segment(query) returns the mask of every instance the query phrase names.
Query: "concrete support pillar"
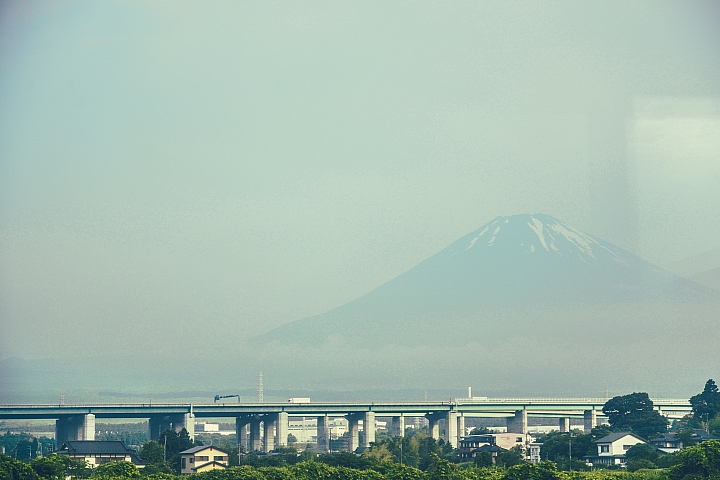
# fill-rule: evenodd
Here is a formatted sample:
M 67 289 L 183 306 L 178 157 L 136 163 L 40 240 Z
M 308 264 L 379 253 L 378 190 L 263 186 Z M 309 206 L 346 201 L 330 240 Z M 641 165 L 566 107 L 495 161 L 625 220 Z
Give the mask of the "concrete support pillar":
M 67 431 L 65 423 L 65 417 L 60 417 L 62 418 L 57 419 L 55 425 L 55 446 L 54 450 L 58 450 L 63 444 L 67 439 Z
M 239 450 L 240 453 L 248 451 L 248 425 L 249 421 L 247 417 L 236 417 L 236 439 Z
M 56 449 L 62 446 L 65 441 L 90 440 L 95 440 L 95 414 L 86 414 L 75 416 L 64 416 L 56 420 L 55 433 L 55 444 Z
M 260 451 L 261 447 L 261 440 L 260 427 L 261 421 L 258 417 L 251 419 L 250 426 L 249 451 Z
M 451 444 L 453 448 L 457 448 L 458 442 L 457 421 L 458 415 L 456 411 L 449 411 L 446 416 L 445 439 L 446 442 Z
M 375 435 L 376 431 L 375 426 L 375 412 L 369 411 L 365 412 L 364 421 L 364 440 L 363 447 L 370 447 L 370 444 L 375 442 Z
M 329 426 L 329 417 L 326 415 L 317 417 L 317 448 L 322 452 L 329 452 L 330 442 L 330 437 L 328 428 Z
M 159 416 L 157 417 L 150 417 L 148 421 L 149 435 L 149 439 L 156 441 L 159 439 L 161 433 L 166 429 L 170 428 L 170 423 L 168 417 Z
M 565 433 L 565 432 L 569 432 L 571 429 L 570 418 L 560 418 L 559 421 L 559 431 Z
M 527 411 L 523 409 L 515 411 L 515 415 L 507 419 L 507 432 L 512 433 L 527 434 Z
M 95 414 L 87 414 L 83 416 L 81 439 L 84 440 L 95 441 Z
M 459 412 L 457 419 L 457 438 L 458 446 L 460 441 L 465 435 L 465 418 L 463 414 Z
M 440 439 L 439 426 L 439 420 L 440 420 L 437 416 L 433 415 L 426 415 L 427 419 L 429 423 L 429 429 L 430 435 L 433 439 L 438 440 Z
M 195 417 L 193 413 L 188 413 L 183 415 L 183 424 L 180 426 L 180 430 L 176 429 L 176 431 L 182 430 L 184 427 L 188 433 L 191 440 L 194 440 L 195 436 Z
M 194 436 L 194 414 L 179 414 L 177 415 L 171 415 L 150 417 L 148 421 L 150 437 L 151 440 L 158 440 L 161 433 L 169 429 L 179 433 L 184 427 L 187 431 L 192 439 Z
M 405 429 L 405 418 L 403 414 L 400 414 L 400 416 L 392 418 L 392 435 L 396 437 L 403 437 Z
M 348 425 L 348 431 L 350 435 L 350 439 L 349 450 L 353 452 L 358 449 L 359 445 L 359 438 L 358 417 L 353 415 L 347 415 Z
M 268 453 L 275 449 L 275 434 L 276 430 L 275 426 L 276 422 L 276 416 L 272 415 L 265 415 L 263 422 L 264 429 L 263 435 L 264 439 L 263 452 Z
M 597 414 L 596 410 L 592 409 L 593 410 L 584 410 L 584 433 L 589 434 L 594 427 L 597 426 Z
M 288 421 L 289 420 L 287 412 L 280 412 L 275 423 L 275 431 L 276 435 L 275 442 L 275 448 L 282 448 L 287 447 L 287 443 Z

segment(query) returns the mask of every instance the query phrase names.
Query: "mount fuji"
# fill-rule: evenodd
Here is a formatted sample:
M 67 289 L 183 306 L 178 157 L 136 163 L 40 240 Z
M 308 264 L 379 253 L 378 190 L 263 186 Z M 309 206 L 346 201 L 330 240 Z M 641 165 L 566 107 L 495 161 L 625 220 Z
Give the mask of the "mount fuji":
M 663 302 L 693 298 L 717 297 L 717 292 L 672 274 L 616 246 L 570 226 L 551 216 L 542 214 L 522 214 L 497 218 L 463 237 L 403 274 L 357 299 L 323 314 L 290 323 L 261 336 L 259 340 L 314 344 L 334 338 L 354 343 L 369 331 L 378 332 L 374 343 L 435 343 L 453 337 L 450 331 L 492 327 L 496 332 L 511 324 L 532 324 L 535 311 L 581 311 L 584 307 L 601 308 L 612 305 Z

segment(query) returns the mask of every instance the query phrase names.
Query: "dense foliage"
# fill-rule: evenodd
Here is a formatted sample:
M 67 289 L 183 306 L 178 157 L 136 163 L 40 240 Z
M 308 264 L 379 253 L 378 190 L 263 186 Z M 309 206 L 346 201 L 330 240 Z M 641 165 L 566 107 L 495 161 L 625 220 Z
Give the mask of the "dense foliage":
M 634 393 L 623 396 L 617 396 L 611 399 L 604 405 L 602 410 L 604 414 L 608 416 L 608 420 L 614 431 L 630 431 L 646 439 L 666 431 L 668 423 L 666 418 L 661 415 L 655 408 L 647 393 Z
M 703 391 L 689 399 L 693 409 L 693 414 L 696 419 L 708 421 L 717 418 L 720 413 L 720 392 L 717 386 L 713 380 L 709 379 L 706 383 Z
M 708 441 L 685 449 L 677 454 L 659 457 L 657 452 L 646 445 L 638 445 L 628 450 L 628 471 L 599 470 L 566 472 L 558 470 L 556 462 L 544 461 L 539 464 L 526 463 L 518 454 L 512 465 L 499 462 L 492 466 L 484 467 L 468 463 L 456 463 L 435 453 L 430 453 L 425 470 L 396 462 L 388 456 L 379 457 L 375 454 L 387 447 L 387 442 L 373 447 L 360 456 L 348 453 L 316 456 L 307 452 L 302 454 L 285 452 L 286 458 L 295 458 L 295 463 L 272 466 L 260 464 L 254 466 L 246 464 L 182 477 L 169 473 L 139 470 L 129 462 L 111 462 L 100 466 L 91 471 L 61 455 L 55 454 L 35 459 L 28 463 L 0 455 L 0 480 L 62 480 L 66 478 L 84 478 L 89 476 L 91 480 L 119 480 L 124 479 L 149 480 L 276 480 L 477 480 L 675 480 L 720 479 L 720 441 Z M 674 461 L 665 469 L 656 469 L 656 462 L 669 457 Z M 631 462 L 636 462 L 638 468 L 630 468 Z
M 96 468 L 90 475 L 90 480 L 119 480 L 123 479 L 148 480 L 370 480 L 685 480 L 705 478 L 720 478 L 720 442 L 705 442 L 678 453 L 678 463 L 667 470 L 639 470 L 633 473 L 607 470 L 598 470 L 590 472 L 559 472 L 554 462 L 547 461 L 537 464 L 522 462 L 512 466 L 480 468 L 465 464 L 455 464 L 434 454 L 426 471 L 388 461 L 370 463 L 368 468 L 355 468 L 339 465 L 335 466 L 315 460 L 307 460 L 285 466 L 234 466 L 224 470 L 215 470 L 183 477 L 165 473 L 148 473 L 127 462 L 112 462 Z M 67 475 L 76 478 L 82 477 L 62 469 L 65 461 L 56 454 L 33 461 L 29 464 L 6 456 L 0 456 L 0 480 L 58 480 Z

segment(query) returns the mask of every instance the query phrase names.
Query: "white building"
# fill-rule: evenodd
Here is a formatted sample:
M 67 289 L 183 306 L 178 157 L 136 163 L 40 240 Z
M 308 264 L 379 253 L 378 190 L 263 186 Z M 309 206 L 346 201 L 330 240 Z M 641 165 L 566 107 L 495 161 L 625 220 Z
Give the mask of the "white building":
M 633 446 L 642 443 L 646 443 L 643 439 L 633 433 L 625 432 L 618 432 L 606 436 L 597 440 L 595 443 L 597 450 L 595 455 L 589 455 L 585 457 L 587 462 L 593 465 L 625 465 L 627 459 L 626 452 Z

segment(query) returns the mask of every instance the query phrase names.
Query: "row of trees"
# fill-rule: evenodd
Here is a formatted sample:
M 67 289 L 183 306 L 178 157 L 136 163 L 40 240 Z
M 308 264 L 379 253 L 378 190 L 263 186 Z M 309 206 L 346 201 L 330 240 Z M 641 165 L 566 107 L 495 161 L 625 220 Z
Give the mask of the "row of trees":
M 629 431 L 647 439 L 667 431 L 668 421 L 655 408 L 647 393 L 633 393 L 628 395 L 614 397 L 603 406 L 603 413 L 608 416 L 608 420 L 613 431 Z M 680 423 L 680 427 L 695 428 L 702 428 L 711 433 L 720 434 L 720 392 L 714 380 L 708 379 L 702 392 L 691 397 L 689 401 L 692 407 L 692 416 Z
M 537 464 L 522 462 L 512 466 L 481 467 L 454 464 L 435 455 L 425 471 L 407 465 L 386 461 L 375 462 L 370 468 L 361 469 L 343 466 L 333 466 L 316 460 L 306 460 L 293 465 L 276 467 L 270 466 L 255 467 L 248 465 L 234 466 L 224 470 L 214 470 L 182 478 L 188 480 L 584 480 L 679 480 L 720 479 L 720 441 L 709 441 L 688 448 L 676 454 L 677 462 L 667 470 L 640 470 L 634 473 L 610 471 L 576 472 L 571 473 L 559 471 L 553 462 L 548 461 Z M 28 463 L 19 461 L 7 456 L 0 456 L 0 480 L 65 480 L 67 474 L 73 476 L 67 457 L 54 454 Z M 130 462 L 111 462 L 95 468 L 90 475 L 90 480 L 140 480 L 142 476 L 140 471 Z M 173 474 L 145 472 L 144 480 L 177 480 L 181 478 Z

